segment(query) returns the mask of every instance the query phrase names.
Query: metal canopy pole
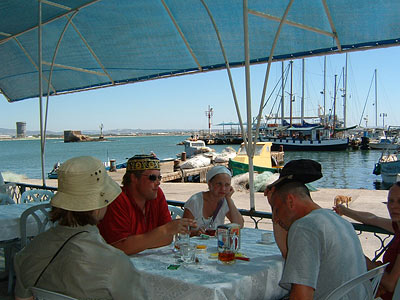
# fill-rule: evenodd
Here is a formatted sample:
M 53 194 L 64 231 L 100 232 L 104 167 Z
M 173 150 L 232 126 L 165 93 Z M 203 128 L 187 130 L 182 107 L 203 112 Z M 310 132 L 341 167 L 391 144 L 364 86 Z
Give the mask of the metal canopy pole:
M 245 69 L 246 98 L 247 120 L 247 147 L 249 174 L 250 203 L 250 210 L 255 210 L 254 180 L 254 172 L 253 161 L 255 144 L 253 144 L 252 125 L 251 102 L 250 69 L 249 41 L 248 30 L 248 4 L 247 0 L 243 0 L 243 17 L 244 35 Z
M 42 176 L 42 180 L 43 186 L 46 186 L 44 167 L 44 158 L 45 138 L 43 122 L 43 117 L 42 96 L 43 92 L 42 91 L 42 23 L 42 0 L 39 0 L 38 3 L 38 51 L 39 73 L 39 79 L 38 77 L 39 85 L 39 102 L 40 124 L 41 146 L 41 160 Z
M 251 105 L 250 80 L 250 66 L 249 47 L 248 24 L 248 5 L 247 0 L 243 0 L 243 15 L 244 37 L 245 59 L 246 92 L 247 113 L 248 121 L 247 119 L 248 129 L 248 143 L 247 152 L 249 160 L 249 177 L 250 199 L 250 210 L 255 210 L 254 191 L 254 176 L 253 159 L 256 145 L 253 141 L 252 130 Z M 257 141 L 258 135 L 265 98 L 268 80 L 274 52 L 282 27 L 285 22 L 290 9 L 294 0 L 290 0 L 286 8 L 277 30 L 271 49 L 268 61 L 267 68 L 259 110 L 256 120 L 257 120 L 254 140 Z

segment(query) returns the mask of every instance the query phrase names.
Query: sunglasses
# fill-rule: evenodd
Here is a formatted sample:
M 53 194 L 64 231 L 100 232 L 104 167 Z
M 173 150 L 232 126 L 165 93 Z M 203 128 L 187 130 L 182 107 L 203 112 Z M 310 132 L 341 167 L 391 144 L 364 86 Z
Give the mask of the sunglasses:
M 154 174 L 150 174 L 149 176 L 148 174 L 148 179 L 153 182 L 154 182 L 158 179 L 160 182 L 162 178 L 162 177 L 163 176 L 159 175 L 158 176 Z

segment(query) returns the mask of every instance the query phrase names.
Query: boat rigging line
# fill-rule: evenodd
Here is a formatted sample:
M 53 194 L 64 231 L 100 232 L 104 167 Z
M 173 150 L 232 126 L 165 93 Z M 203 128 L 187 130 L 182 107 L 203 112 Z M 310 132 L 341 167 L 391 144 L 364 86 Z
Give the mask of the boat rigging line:
M 365 110 L 366 106 L 369 96 L 374 80 L 375 75 L 375 71 L 372 77 L 369 89 L 367 95 L 364 105 L 360 120 L 358 126 L 360 126 L 363 119 L 363 117 Z
M 284 72 L 284 76 L 281 76 L 280 75 L 280 79 L 278 80 L 271 93 L 263 107 L 263 109 L 264 109 L 278 85 L 281 82 L 282 78 L 282 77 L 286 77 L 285 78 L 283 86 L 287 86 L 286 85 L 288 79 L 289 69 L 290 65 L 288 65 L 287 64 L 286 69 Z M 277 94 L 274 102 L 271 108 L 270 112 L 268 116 L 272 115 L 272 112 L 278 99 L 279 94 Z M 278 105 L 278 110 L 279 110 L 281 103 L 280 101 Z M 266 119 L 266 124 L 269 119 L 270 118 Z M 283 91 L 282 92 L 283 94 Z

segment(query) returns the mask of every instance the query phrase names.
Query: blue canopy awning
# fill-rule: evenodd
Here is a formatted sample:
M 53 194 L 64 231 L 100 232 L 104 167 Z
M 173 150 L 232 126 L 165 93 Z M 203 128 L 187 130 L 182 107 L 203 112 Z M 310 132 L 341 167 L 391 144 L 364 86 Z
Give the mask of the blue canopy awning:
M 230 66 L 243 66 L 244 60 L 243 1 L 230 0 L 58 0 L 42 2 L 43 95 L 46 95 L 51 66 L 53 70 L 49 93 L 55 94 L 153 79 L 225 68 L 225 61 L 218 39 L 219 34 Z M 323 0 L 319 1 L 295 0 L 287 16 L 274 51 L 274 60 L 278 60 L 387 46 L 398 45 L 400 37 L 400 0 Z M 0 89 L 9 102 L 38 97 L 38 0 L 2 0 L 0 6 Z M 276 32 L 289 0 L 248 0 L 250 63 L 267 62 Z
M 253 158 L 255 147 L 251 126 L 254 122 L 251 114 L 250 63 L 268 62 L 254 140 L 257 140 L 271 61 L 399 45 L 400 35 L 399 17 L 400 1 L 394 0 L 185 0 L 1 0 L 0 8 L 0 90 L 10 102 L 39 97 L 41 130 L 42 176 L 45 186 L 44 165 L 44 153 L 48 98 L 44 110 L 41 96 L 79 91 L 93 88 L 110 86 L 226 68 L 249 160 L 250 206 L 254 211 Z M 247 125 L 246 135 L 230 70 L 231 66 L 245 66 Z M 46 115 L 43 122 L 43 110 Z

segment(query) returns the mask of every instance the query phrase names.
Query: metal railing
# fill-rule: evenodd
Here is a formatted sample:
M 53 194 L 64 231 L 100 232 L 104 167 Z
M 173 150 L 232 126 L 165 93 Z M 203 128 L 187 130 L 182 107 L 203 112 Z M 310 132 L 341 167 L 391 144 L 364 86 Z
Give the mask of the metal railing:
M 380 246 L 375 252 L 375 256 L 373 261 L 376 261 L 386 250 L 389 245 L 391 239 L 392 233 L 383 229 L 379 227 L 357 223 L 352 223 L 353 227 L 357 231 L 359 235 L 363 233 L 372 233 L 380 242 Z M 54 191 L 58 191 L 56 187 L 50 187 L 46 186 L 36 185 L 21 183 L 12 183 L 16 185 L 15 186 L 12 193 L 13 199 L 18 204 L 22 194 L 26 190 L 38 189 L 42 189 Z M 239 209 L 239 212 L 244 216 L 250 217 L 254 224 L 254 228 L 258 229 L 259 222 L 265 219 L 269 219 L 272 220 L 272 214 L 268 212 L 259 211 L 253 210 Z M 179 207 L 183 209 L 185 202 L 172 200 L 167 200 L 167 204 Z

